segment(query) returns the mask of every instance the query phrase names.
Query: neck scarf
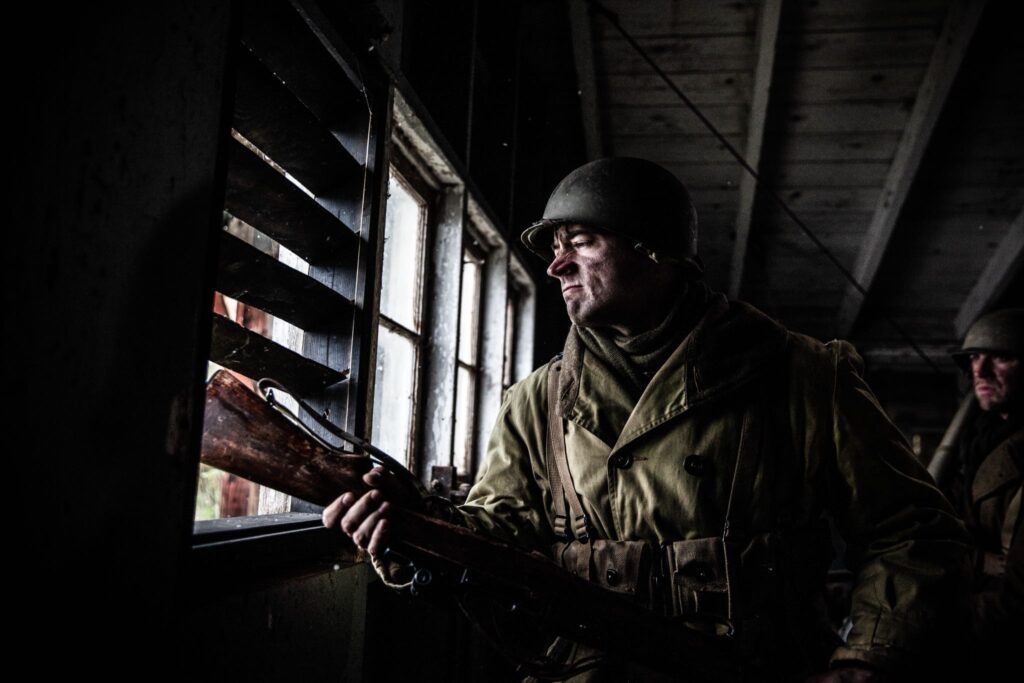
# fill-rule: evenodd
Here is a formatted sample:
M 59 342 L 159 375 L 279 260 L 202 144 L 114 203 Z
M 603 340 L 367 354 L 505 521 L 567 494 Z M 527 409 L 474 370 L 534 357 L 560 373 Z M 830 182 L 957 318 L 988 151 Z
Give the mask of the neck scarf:
M 609 328 L 575 327 L 587 352 L 594 354 L 606 364 L 629 391 L 634 401 L 638 401 L 651 378 L 694 327 L 706 310 L 711 293 L 705 282 L 697 281 L 689 284 L 663 321 L 652 329 L 635 335 L 621 335 Z

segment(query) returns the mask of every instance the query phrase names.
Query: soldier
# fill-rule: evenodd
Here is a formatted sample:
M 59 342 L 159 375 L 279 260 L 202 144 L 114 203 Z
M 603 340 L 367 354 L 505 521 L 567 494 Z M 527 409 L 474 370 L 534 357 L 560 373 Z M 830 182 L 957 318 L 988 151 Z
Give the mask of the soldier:
M 1024 614 L 1024 573 L 1021 544 L 1017 542 L 1021 525 L 1021 500 L 1024 481 L 1024 392 L 1020 362 L 1024 347 L 1024 309 L 1007 309 L 983 315 L 968 330 L 961 348 L 952 355 L 969 376 L 980 412 L 965 433 L 960 448 L 962 480 L 956 498 L 975 545 L 974 579 L 972 597 L 974 637 L 980 646 L 992 649 L 994 657 L 1007 656 L 1011 632 L 1020 635 L 1020 619 Z
M 864 382 L 861 359 L 847 342 L 822 343 L 787 330 L 749 305 L 730 301 L 707 287 L 697 249 L 697 216 L 685 187 L 667 170 L 641 159 L 613 158 L 591 162 L 572 172 L 553 190 L 542 219 L 523 232 L 523 243 L 549 263 L 547 273 L 558 280 L 572 326 L 563 352 L 510 390 L 494 427 L 483 472 L 461 509 L 466 524 L 479 532 L 530 549 L 546 551 L 566 569 L 711 633 L 733 633 L 743 644 L 756 678 L 796 680 L 818 671 L 818 680 L 875 680 L 911 666 L 948 615 L 948 600 L 961 589 L 967 545 L 962 528 Z M 826 518 L 831 518 L 845 536 L 856 574 L 852 598 L 853 629 L 844 643 L 825 628 L 818 609 L 831 551 Z M 359 499 L 346 493 L 324 511 L 324 524 L 338 526 L 373 555 L 385 549 L 388 533 L 386 494 L 376 489 Z M 371 472 L 367 481 L 379 487 L 383 475 Z M 612 676 L 638 676 L 628 666 Z

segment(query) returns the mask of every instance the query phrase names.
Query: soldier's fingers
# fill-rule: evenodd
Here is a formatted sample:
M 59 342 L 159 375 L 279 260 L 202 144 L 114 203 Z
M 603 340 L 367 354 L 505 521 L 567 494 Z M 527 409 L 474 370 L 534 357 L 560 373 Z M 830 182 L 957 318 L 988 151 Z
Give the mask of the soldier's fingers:
M 350 536 L 357 531 L 365 519 L 378 508 L 383 500 L 383 496 L 378 490 L 374 489 L 366 493 L 348 508 L 341 520 L 341 527 L 344 532 Z
M 379 508 L 367 515 L 360 525 L 351 535 L 353 540 L 360 548 L 367 549 L 369 544 L 377 530 L 377 526 L 385 515 L 387 515 L 390 508 L 389 504 L 385 502 Z
M 346 492 L 332 502 L 323 510 L 322 519 L 324 526 L 330 528 L 336 525 L 340 518 L 349 508 L 356 499 L 356 495 Z
M 379 521 L 374 530 L 371 538 L 368 544 L 367 549 L 371 556 L 378 557 L 387 549 L 391 536 L 390 532 L 391 528 L 390 519 L 384 518 Z
M 401 478 L 381 467 L 376 467 L 364 475 L 363 479 L 370 487 L 378 489 L 384 492 L 386 498 L 399 505 L 410 506 L 413 502 L 410 498 L 410 487 Z

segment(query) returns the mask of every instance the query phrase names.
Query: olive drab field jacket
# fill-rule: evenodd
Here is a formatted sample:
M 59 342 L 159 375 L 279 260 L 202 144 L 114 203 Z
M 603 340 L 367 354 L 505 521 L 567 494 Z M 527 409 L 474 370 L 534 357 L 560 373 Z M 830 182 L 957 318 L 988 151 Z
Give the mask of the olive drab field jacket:
M 822 588 L 832 549 L 827 534 L 821 534 L 823 516 L 830 515 L 846 541 L 848 562 L 856 574 L 852 598 L 852 629 L 845 643 L 829 643 L 833 661 L 862 662 L 889 669 L 920 649 L 953 598 L 964 590 L 968 548 L 964 529 L 862 379 L 862 361 L 847 342 L 824 343 L 788 331 L 752 307 L 717 296 L 700 322 L 655 374 L 636 405 L 603 364 L 584 350 L 572 329 L 563 355 L 510 389 L 493 430 L 484 467 L 462 510 L 468 525 L 482 533 L 530 549 L 562 553 L 580 544 L 555 535 L 548 458 L 548 373 L 558 366 L 556 414 L 562 418 L 569 473 L 587 518 L 590 562 L 599 566 L 587 577 L 621 592 L 644 592 L 643 579 L 601 567 L 601 548 L 611 541 L 636 541 L 623 554 L 675 547 L 674 562 L 694 551 L 714 564 L 727 515 L 743 556 L 739 578 L 726 577 L 731 599 L 748 605 L 730 614 L 743 620 L 763 612 L 788 623 L 791 634 L 813 620 L 811 607 Z M 699 572 L 695 580 L 722 580 L 713 568 L 708 577 Z M 558 559 L 569 567 L 579 553 Z M 686 604 L 669 612 L 685 614 Z M 747 464 L 737 467 L 740 450 Z

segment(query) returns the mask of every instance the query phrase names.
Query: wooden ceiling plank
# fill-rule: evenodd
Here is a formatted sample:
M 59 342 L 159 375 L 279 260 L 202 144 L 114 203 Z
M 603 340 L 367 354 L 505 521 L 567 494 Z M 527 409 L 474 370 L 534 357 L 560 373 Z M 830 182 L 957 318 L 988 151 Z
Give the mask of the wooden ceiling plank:
M 569 0 L 569 16 L 574 60 L 577 74 L 579 94 L 586 149 L 588 160 L 593 160 L 604 157 L 603 132 L 597 93 L 595 65 L 595 55 L 592 31 L 592 23 L 588 4 L 583 0 Z
M 878 204 L 853 270 L 854 278 L 866 292 L 870 292 L 920 164 L 986 3 L 982 1 L 955 0 L 951 6 L 914 104 L 910 117 L 889 169 Z M 839 307 L 837 325 L 838 337 L 850 336 L 863 308 L 864 297 L 851 283 Z
M 744 157 L 749 165 L 755 169 L 759 167 L 773 76 L 782 0 L 766 0 L 760 15 L 756 39 L 757 58 Z M 741 172 L 739 204 L 735 230 L 735 238 L 731 261 L 728 292 L 731 299 L 739 298 L 745 266 L 753 209 L 757 186 L 756 181 L 749 173 Z
M 999 298 L 1014 275 L 1020 269 L 1024 257 L 1024 210 L 1023 208 L 1011 224 L 1009 229 L 957 313 L 954 324 L 957 339 L 962 338 L 971 324 Z

